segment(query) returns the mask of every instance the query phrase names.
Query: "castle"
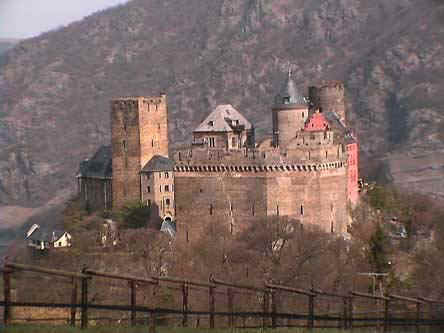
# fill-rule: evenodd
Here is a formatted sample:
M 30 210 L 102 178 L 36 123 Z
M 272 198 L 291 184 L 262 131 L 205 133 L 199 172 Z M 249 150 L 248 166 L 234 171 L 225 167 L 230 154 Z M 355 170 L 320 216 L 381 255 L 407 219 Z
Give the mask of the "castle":
M 327 232 L 346 233 L 349 220 L 349 208 L 358 201 L 358 142 L 347 127 L 344 97 L 344 85 L 339 82 L 328 82 L 309 88 L 308 97 L 301 96 L 289 72 L 281 91 L 276 96 L 271 113 L 273 127 L 272 137 L 256 143 L 254 126 L 238 111 L 231 105 L 220 105 L 192 132 L 192 144 L 169 155 L 168 124 L 168 112 L 166 96 L 118 98 L 111 102 L 111 147 L 102 147 L 92 158 L 81 163 L 77 178 L 80 197 L 92 209 L 109 209 L 120 206 L 129 201 L 141 201 L 151 207 L 153 214 L 163 219 L 176 220 L 178 232 L 190 238 L 201 226 L 215 220 L 224 222 L 231 232 L 236 232 L 248 224 L 270 215 L 287 216 L 303 224 L 315 224 Z

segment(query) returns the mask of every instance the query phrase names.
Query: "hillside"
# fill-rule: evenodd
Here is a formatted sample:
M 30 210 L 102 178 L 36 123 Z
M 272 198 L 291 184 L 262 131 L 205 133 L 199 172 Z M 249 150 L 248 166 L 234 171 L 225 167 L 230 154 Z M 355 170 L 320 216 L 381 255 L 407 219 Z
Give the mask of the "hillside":
M 18 43 L 20 41 L 15 39 L 10 39 L 0 38 L 0 55 L 7 51 L 8 50 L 14 47 L 14 45 Z
M 185 3 L 178 0 L 134 0 L 128 4 L 97 13 L 79 22 L 22 42 L 6 53 L 0 67 L 0 205 L 40 206 L 67 190 L 75 191 L 75 175 L 79 162 L 109 140 L 109 99 L 123 95 L 153 95 L 162 91 L 168 93 L 171 138 L 176 144 L 183 143 L 194 126 L 218 103 L 231 103 L 255 123 L 259 138 L 269 133 L 271 123 L 270 107 L 290 62 L 294 65 L 294 75 L 301 89 L 324 79 L 342 80 L 346 83 L 350 122 L 359 134 L 363 159 L 376 161 L 380 157 L 389 177 L 401 184 L 411 181 L 419 189 L 437 194 L 444 188 L 443 178 L 444 131 L 442 131 L 444 95 L 444 2 L 435 0 L 369 1 L 347 0 L 190 0 Z M 399 164 L 398 156 L 411 159 L 412 163 L 397 173 L 390 174 L 390 167 Z

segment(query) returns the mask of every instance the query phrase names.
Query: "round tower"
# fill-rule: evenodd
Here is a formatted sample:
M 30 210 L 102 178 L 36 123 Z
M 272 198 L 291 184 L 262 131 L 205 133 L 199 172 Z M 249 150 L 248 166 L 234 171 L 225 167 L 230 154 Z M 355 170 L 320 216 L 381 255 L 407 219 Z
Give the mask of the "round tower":
M 295 137 L 297 132 L 303 129 L 308 116 L 308 106 L 305 98 L 299 93 L 291 76 L 291 71 L 289 71 L 287 79 L 282 89 L 275 99 L 275 104 L 272 110 L 273 136 L 273 146 L 276 147 L 285 148 L 291 140 Z
M 311 102 L 314 109 L 319 109 L 325 112 L 333 112 L 337 115 L 344 125 L 346 125 L 346 114 L 345 110 L 344 89 L 344 83 L 337 81 L 329 81 L 322 83 L 318 86 L 309 87 L 309 97 Z

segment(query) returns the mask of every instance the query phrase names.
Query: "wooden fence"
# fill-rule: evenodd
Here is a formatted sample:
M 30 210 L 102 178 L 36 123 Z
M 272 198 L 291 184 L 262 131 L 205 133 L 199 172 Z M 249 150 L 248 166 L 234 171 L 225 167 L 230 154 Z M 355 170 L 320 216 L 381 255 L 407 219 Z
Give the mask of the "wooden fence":
M 129 325 L 144 323 L 149 327 L 148 332 L 154 333 L 158 325 L 168 325 L 172 323 L 172 318 L 180 318 L 180 323 L 183 327 L 194 326 L 214 328 L 229 327 L 250 328 L 257 327 L 268 328 L 286 327 L 327 328 L 332 327 L 346 329 L 357 327 L 380 327 L 385 333 L 395 326 L 415 327 L 418 333 L 422 327 L 435 327 L 444 326 L 442 315 L 444 308 L 444 302 L 420 297 L 415 298 L 398 295 L 377 296 L 370 294 L 352 291 L 347 294 L 340 294 L 314 289 L 307 290 L 275 284 L 265 284 L 261 286 L 247 285 L 224 281 L 211 276 L 207 282 L 171 277 L 159 277 L 143 278 L 113 274 L 86 269 L 79 273 L 44 268 L 8 262 L 2 270 L 3 278 L 3 299 L 0 304 L 3 309 L 3 321 L 6 326 L 13 321 L 11 309 L 21 307 L 66 309 L 69 313 L 68 323 L 73 326 L 80 322 L 80 328 L 86 328 L 91 320 L 101 320 L 90 316 L 90 312 L 99 310 L 127 312 Z M 32 272 L 38 276 L 57 276 L 68 280 L 71 289 L 62 294 L 71 296 L 69 302 L 52 302 L 20 301 L 12 299 L 11 282 L 13 275 L 20 273 Z M 97 281 L 98 285 L 106 286 L 108 281 L 123 281 L 128 291 L 129 304 L 96 304 L 91 294 L 92 281 Z M 151 287 L 154 295 L 150 298 L 156 300 L 155 291 L 162 286 L 175 293 L 174 300 L 181 307 L 171 308 L 141 305 L 137 301 L 137 291 L 142 285 Z M 206 304 L 204 309 L 192 309 L 196 299 L 200 299 L 201 304 Z M 37 278 L 35 288 L 51 286 L 39 286 Z M 34 320 L 48 320 L 52 318 L 39 318 Z M 195 317 L 194 325 L 190 320 Z M 76 314 L 80 309 L 80 317 Z

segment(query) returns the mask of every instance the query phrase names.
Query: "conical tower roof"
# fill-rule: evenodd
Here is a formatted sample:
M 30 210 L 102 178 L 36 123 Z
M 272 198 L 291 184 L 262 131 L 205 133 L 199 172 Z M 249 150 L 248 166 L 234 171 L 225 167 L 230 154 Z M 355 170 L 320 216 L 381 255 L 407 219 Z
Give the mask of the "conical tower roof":
M 287 78 L 282 88 L 277 96 L 275 101 L 277 105 L 288 104 L 301 105 L 306 106 L 307 104 L 305 97 L 301 94 L 299 92 L 293 79 L 291 74 L 291 70 L 289 70 Z

